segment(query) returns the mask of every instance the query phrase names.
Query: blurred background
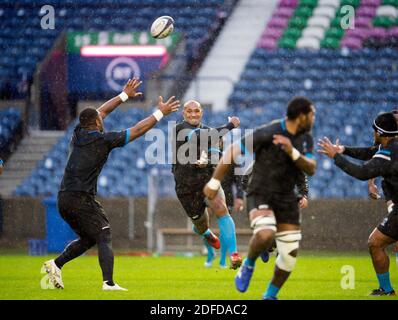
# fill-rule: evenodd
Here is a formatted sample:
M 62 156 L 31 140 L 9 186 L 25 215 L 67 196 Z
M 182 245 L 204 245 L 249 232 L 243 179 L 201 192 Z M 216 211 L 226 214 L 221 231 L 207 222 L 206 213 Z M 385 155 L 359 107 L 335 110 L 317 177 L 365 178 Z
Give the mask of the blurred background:
M 295 95 L 303 95 L 313 100 L 317 108 L 316 122 L 313 133 L 315 140 L 325 135 L 347 145 L 369 145 L 373 142 L 371 125 L 373 118 L 380 112 L 398 108 L 398 0 L 101 0 L 0 0 L 0 156 L 4 161 L 5 172 L 0 176 L 0 247 L 28 249 L 32 255 L 43 251 L 58 252 L 74 236 L 57 216 L 55 199 L 66 162 L 69 142 L 79 110 L 89 105 L 97 106 L 119 93 L 128 79 L 138 75 L 143 81 L 143 98 L 123 105 L 105 121 L 106 130 L 121 130 L 131 126 L 152 112 L 158 95 L 168 96 L 175 95 L 183 101 L 196 98 L 205 108 L 205 123 L 214 126 L 225 123 L 229 115 L 240 116 L 242 129 L 252 128 L 284 115 L 287 102 Z M 122 249 L 164 253 L 169 250 L 191 250 L 198 247 L 199 240 L 192 235 L 188 221 L 175 197 L 174 184 L 169 165 L 149 164 L 144 152 L 151 142 L 142 138 L 112 153 L 99 179 L 98 194 L 110 217 L 116 246 Z M 330 160 L 317 155 L 318 171 L 310 180 L 310 208 L 303 214 L 304 246 L 311 249 L 338 249 L 357 250 L 366 248 L 367 233 L 379 222 L 385 211 L 383 201 L 368 201 L 367 184 L 349 177 L 336 168 Z M 176 20 L 173 35 L 161 40 L 153 39 L 148 31 L 152 22 L 161 15 L 170 15 Z M 249 235 L 247 215 L 233 212 L 239 229 L 238 240 L 245 247 Z M 163 121 L 156 127 L 168 133 L 168 121 Z M 167 120 L 181 121 L 181 114 L 175 114 Z

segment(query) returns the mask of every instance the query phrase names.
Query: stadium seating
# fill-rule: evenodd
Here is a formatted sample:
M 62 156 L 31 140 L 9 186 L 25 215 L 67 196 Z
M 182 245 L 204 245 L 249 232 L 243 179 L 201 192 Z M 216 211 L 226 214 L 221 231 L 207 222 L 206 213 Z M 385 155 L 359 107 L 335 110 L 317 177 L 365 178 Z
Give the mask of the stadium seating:
M 356 49 L 364 47 L 372 47 L 376 48 L 386 46 L 398 47 L 398 2 L 394 0 L 300 0 L 290 1 L 281 0 L 262 36 L 259 46 L 267 49 L 284 48 L 306 48 L 310 49 L 346 47 Z M 347 12 L 343 9 L 347 4 L 355 8 L 355 29 L 348 25 Z
M 176 21 L 176 31 L 186 34 L 188 55 L 191 59 L 200 45 L 209 35 L 215 27 L 221 23 L 230 8 L 224 7 L 224 0 L 209 0 L 205 1 L 187 0 L 111 0 L 88 0 L 65 1 L 55 0 L 23 1 L 3 0 L 0 6 L 0 46 L 4 49 L 0 58 L 0 98 L 13 99 L 20 98 L 26 95 L 27 91 L 25 83 L 31 81 L 36 66 L 44 57 L 62 31 L 119 31 L 148 30 L 153 20 L 157 17 L 163 15 L 172 15 Z M 50 30 L 41 29 L 41 17 L 48 12 L 39 10 L 43 5 L 53 5 L 55 10 L 55 30 Z M 195 8 L 194 12 L 191 8 Z
M 12 151 L 11 146 L 14 141 L 16 134 L 20 134 L 22 129 L 22 116 L 20 110 L 16 108 L 8 108 L 0 110 L 0 155 L 6 156 Z

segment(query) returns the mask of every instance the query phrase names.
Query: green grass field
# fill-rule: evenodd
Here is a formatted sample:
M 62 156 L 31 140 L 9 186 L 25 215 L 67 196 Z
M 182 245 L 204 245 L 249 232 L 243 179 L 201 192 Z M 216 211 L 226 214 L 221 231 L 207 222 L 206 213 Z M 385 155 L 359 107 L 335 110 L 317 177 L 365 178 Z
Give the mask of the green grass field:
M 231 300 L 259 300 L 272 274 L 275 259 L 273 256 L 269 263 L 265 264 L 258 260 L 251 284 L 247 292 L 242 294 L 235 290 L 233 281 L 236 271 L 218 268 L 217 264 L 207 270 L 203 265 L 204 257 L 137 257 L 115 256 L 115 281 L 124 287 L 129 288 L 129 292 L 105 292 L 101 290 L 102 279 L 97 257 L 93 256 L 82 256 L 63 267 L 64 290 L 42 290 L 40 284 L 45 274 L 40 272 L 43 261 L 52 257 L 31 257 L 23 255 L 4 255 L 0 256 L 0 299 L 126 299 L 137 300 L 141 299 L 156 300 L 172 299 Z M 280 292 L 279 299 L 382 299 L 391 300 L 397 297 L 367 297 L 368 293 L 378 286 L 370 260 L 366 254 L 335 254 L 320 253 L 314 254 L 307 252 L 300 255 L 295 271 Z M 342 276 L 341 268 L 346 265 L 352 266 L 355 271 L 355 289 L 341 289 Z M 394 256 L 391 260 L 391 273 L 393 285 L 398 288 L 398 272 Z

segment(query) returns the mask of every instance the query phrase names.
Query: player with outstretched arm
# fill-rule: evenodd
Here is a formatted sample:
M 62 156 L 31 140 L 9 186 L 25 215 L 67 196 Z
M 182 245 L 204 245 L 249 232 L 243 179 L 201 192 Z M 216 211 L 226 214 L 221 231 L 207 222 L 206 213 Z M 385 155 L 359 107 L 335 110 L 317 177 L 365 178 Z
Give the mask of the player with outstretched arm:
M 81 255 L 97 243 L 99 263 L 102 270 L 103 280 L 102 290 L 127 290 L 114 283 L 113 278 L 114 257 L 111 240 L 111 230 L 109 222 L 104 210 L 101 205 L 96 199 L 97 185 L 97 179 L 111 151 L 115 148 L 124 146 L 143 135 L 158 123 L 162 117 L 178 110 L 179 102 L 172 96 L 167 102 L 163 102 L 163 98 L 159 96 L 158 105 L 158 110 L 132 127 L 118 132 L 105 132 L 103 122 L 105 118 L 123 102 L 131 98 L 136 98 L 142 94 L 136 91 L 141 83 L 137 77 L 128 81 L 121 94 L 108 101 L 97 109 L 87 108 L 82 111 L 79 116 L 79 123 L 75 128 L 71 139 L 68 159 L 58 195 L 58 209 L 61 216 L 77 234 L 79 238 L 71 242 L 57 259 L 45 262 L 44 266 L 51 282 L 56 288 L 64 288 L 60 269 L 68 262 Z
M 253 235 L 250 241 L 248 255 L 235 278 L 235 285 L 240 292 L 245 292 L 248 288 L 254 269 L 257 258 L 271 247 L 274 240 L 276 241 L 278 255 L 272 280 L 263 296 L 264 299 L 277 299 L 278 292 L 287 279 L 294 268 L 301 237 L 299 203 L 295 191 L 295 187 L 302 179 L 304 174 L 313 175 L 316 169 L 316 162 L 312 153 L 313 141 L 310 131 L 313 125 L 315 117 L 315 108 L 312 102 L 304 97 L 295 97 L 288 104 L 286 118 L 263 125 L 244 137 L 241 142 L 233 144 L 225 153 L 215 170 L 213 176 L 204 189 L 204 193 L 209 199 L 213 199 L 217 192 L 221 181 L 231 165 L 242 152 L 254 152 L 255 160 L 252 176 L 248 186 L 247 203 Z
M 386 198 L 390 203 L 387 208 L 388 214 L 378 226 L 374 229 L 369 238 L 368 243 L 369 250 L 377 277 L 379 284 L 379 288 L 372 291 L 370 295 L 374 296 L 395 295 L 395 292 L 391 284 L 389 270 L 390 263 L 386 248 L 390 245 L 398 241 L 398 208 L 396 204 L 398 203 L 398 169 L 397 165 L 398 161 L 398 124 L 392 112 L 387 112 L 377 116 L 373 123 L 375 145 L 365 148 L 341 146 L 337 140 L 336 144 L 332 144 L 326 136 L 317 143 L 320 147 L 318 152 L 324 154 L 334 160 L 334 164 L 351 176 L 360 180 L 367 180 L 379 177 L 383 177 L 382 186 L 383 192 Z M 346 155 L 359 160 L 367 161 L 362 164 L 354 164 L 342 155 Z

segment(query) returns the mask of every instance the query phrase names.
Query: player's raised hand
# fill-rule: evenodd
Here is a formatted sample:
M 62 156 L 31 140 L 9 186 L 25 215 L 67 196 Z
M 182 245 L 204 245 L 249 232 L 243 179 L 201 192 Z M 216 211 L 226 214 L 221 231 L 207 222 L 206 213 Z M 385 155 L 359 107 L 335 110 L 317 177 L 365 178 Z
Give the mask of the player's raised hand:
M 279 135 L 277 134 L 273 136 L 273 143 L 276 145 L 280 145 L 285 152 L 289 155 L 291 156 L 293 150 L 293 146 L 290 139 L 282 135 Z
M 238 117 L 234 116 L 230 117 L 228 117 L 228 121 L 233 124 L 235 128 L 238 128 L 240 125 L 240 119 Z
M 337 153 L 341 153 L 341 150 L 339 145 L 335 145 L 326 137 L 322 138 L 324 139 L 319 139 L 318 144 L 318 146 L 322 149 L 318 149 L 318 153 L 324 154 L 330 158 L 334 158 Z
M 335 145 L 334 145 L 337 149 L 338 151 L 337 152 L 341 154 L 345 151 L 345 147 L 342 145 L 340 143 L 339 139 L 336 139 Z
M 175 96 L 170 97 L 166 102 L 163 101 L 163 97 L 161 96 L 159 96 L 158 101 L 158 108 L 161 112 L 162 110 L 163 115 L 167 115 L 173 112 L 179 111 L 178 110 L 180 106 L 180 102 L 179 100 L 175 100 Z
M 142 96 L 142 92 L 137 92 L 138 87 L 142 84 L 142 81 L 139 80 L 139 78 L 135 77 L 133 79 L 129 79 L 125 86 L 124 86 L 123 90 L 129 97 L 130 98 L 134 98 Z

